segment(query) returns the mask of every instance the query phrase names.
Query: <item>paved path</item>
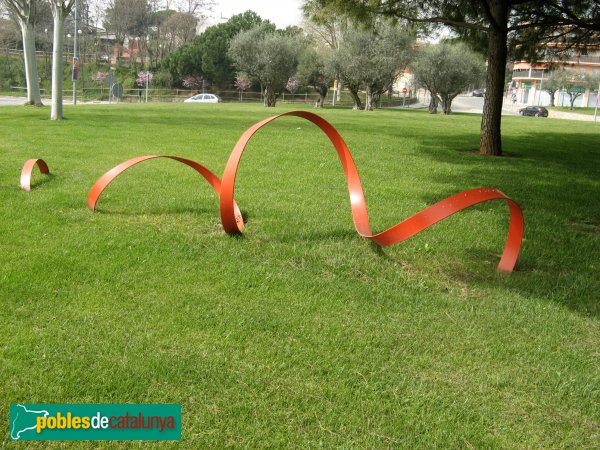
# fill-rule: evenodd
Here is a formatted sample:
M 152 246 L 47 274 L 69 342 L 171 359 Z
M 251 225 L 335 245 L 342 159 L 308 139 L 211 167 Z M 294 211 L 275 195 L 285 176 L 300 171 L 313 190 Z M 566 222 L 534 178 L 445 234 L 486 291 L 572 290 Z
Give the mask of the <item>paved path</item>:
M 482 114 L 484 98 L 479 97 L 475 97 L 464 95 L 460 95 L 455 98 L 452 104 L 452 112 Z M 593 115 L 582 114 L 574 112 L 549 111 L 549 118 L 570 120 L 589 121 L 594 121 Z M 503 105 L 502 114 L 505 115 L 518 115 L 521 108 L 525 107 L 525 105 L 519 104 L 513 104 L 505 101 Z M 418 107 L 423 108 L 427 108 L 428 105 L 424 104 L 412 105 L 412 108 Z M 597 121 L 600 125 L 600 116 Z
M 467 95 L 459 95 L 452 101 L 452 112 L 461 113 L 465 113 L 482 114 L 483 108 L 484 98 L 480 97 L 474 97 Z M 503 103 L 502 115 L 518 115 L 518 111 L 522 106 Z M 428 104 L 421 103 L 416 105 L 411 105 L 411 108 L 427 108 Z M 439 106 L 438 111 L 441 112 L 441 106 Z
M 7 105 L 22 105 L 27 101 L 26 97 L 20 97 L 4 96 L 0 96 L 0 106 Z
M 557 111 L 549 111 L 549 117 L 557 119 L 575 120 L 584 121 L 589 121 L 594 122 L 594 116 L 592 115 L 582 114 L 569 112 Z M 599 116 L 596 122 L 600 124 L 600 110 L 599 112 Z
M 24 105 L 27 99 L 26 97 L 8 96 L 0 96 L 0 106 L 5 106 Z M 78 100 L 78 104 L 109 104 L 109 101 L 84 101 Z M 72 97 L 63 99 L 63 104 L 67 105 L 72 104 Z M 50 105 L 51 99 L 49 98 L 42 98 L 43 105 Z
M 452 111 L 457 112 L 481 114 L 483 109 L 483 98 L 463 95 L 456 97 L 452 104 Z M 589 115 L 576 113 L 557 111 L 550 111 L 549 117 L 553 118 L 571 120 L 590 121 L 594 121 L 593 115 Z M 0 106 L 7 105 L 23 105 L 27 97 L 0 96 Z M 502 112 L 503 115 L 518 115 L 518 111 L 524 105 L 510 105 L 505 102 Z M 410 106 L 414 109 L 423 108 L 427 108 L 427 104 L 419 104 Z M 108 104 L 108 102 L 81 102 L 93 104 L 104 103 Z M 70 99 L 65 99 L 63 104 L 68 104 L 72 103 Z M 43 99 L 45 105 L 50 103 L 50 99 Z M 600 124 L 600 116 L 598 122 Z

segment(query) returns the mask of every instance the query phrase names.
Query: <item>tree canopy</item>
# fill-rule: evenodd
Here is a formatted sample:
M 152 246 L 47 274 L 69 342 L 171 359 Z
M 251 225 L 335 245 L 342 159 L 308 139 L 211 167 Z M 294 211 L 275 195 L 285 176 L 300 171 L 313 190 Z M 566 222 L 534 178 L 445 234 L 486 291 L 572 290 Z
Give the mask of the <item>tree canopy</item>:
M 299 56 L 298 65 L 296 76 L 300 84 L 306 86 L 311 86 L 315 88 L 319 94 L 319 100 L 315 106 L 322 107 L 330 86 L 333 81 L 333 77 L 332 73 L 328 68 L 328 63 L 331 56 L 330 52 L 324 50 L 318 51 L 312 47 L 307 47 L 305 51 Z
M 480 153 L 488 155 L 501 155 L 501 116 L 505 71 L 510 41 L 511 47 L 522 54 L 534 54 L 540 43 L 549 42 L 559 43 L 562 48 L 574 45 L 586 45 L 600 40 L 600 2 L 592 0 L 436 0 L 425 2 L 418 0 L 308 0 L 304 3 L 317 2 L 322 7 L 328 7 L 367 22 L 372 22 L 374 16 L 379 15 L 424 26 L 441 25 L 449 26 L 463 35 L 485 40 L 487 44 L 487 94 L 484 103 L 480 144 Z
M 104 27 L 114 32 L 118 42 L 122 44 L 127 36 L 143 36 L 147 34 L 148 28 L 152 20 L 151 7 L 147 0 L 111 0 L 105 14 L 105 18 Z
M 453 43 L 445 41 L 438 44 L 430 45 L 420 49 L 415 60 L 411 65 L 417 83 L 429 90 L 433 99 L 434 110 L 431 111 L 436 113 L 437 99 L 441 100 L 444 114 L 450 114 L 453 99 L 471 85 L 480 83 L 484 77 L 485 65 L 481 57 L 462 43 Z
M 570 108 L 572 109 L 577 98 L 581 96 L 587 88 L 592 90 L 597 88 L 600 82 L 600 76 L 591 74 L 581 70 L 565 69 L 561 68 L 553 71 L 544 83 L 544 89 L 552 96 L 558 91 L 564 92 L 569 98 Z
M 233 38 L 239 33 L 261 25 L 272 31 L 276 28 L 274 24 L 261 18 L 251 10 L 244 13 L 232 16 L 227 22 L 208 27 L 203 33 L 195 37 L 192 41 L 177 48 L 163 63 L 171 73 L 174 79 L 181 80 L 187 75 L 193 75 L 202 76 L 214 84 L 222 86 L 232 86 L 235 77 L 236 71 L 228 51 Z
M 240 33 L 233 39 L 230 47 L 229 54 L 238 70 L 245 73 L 252 79 L 260 84 L 266 106 L 275 106 L 277 97 L 284 89 L 288 80 L 296 71 L 299 56 L 303 49 L 302 40 L 296 35 L 273 31 L 266 23 L 250 30 Z
M 334 54 L 332 62 L 334 72 L 342 79 L 349 89 L 357 86 L 365 89 L 367 94 L 365 105 L 365 109 L 369 110 L 374 108 L 379 98 L 384 91 L 389 90 L 396 77 L 409 63 L 413 50 L 414 34 L 409 30 L 401 27 L 381 24 L 375 28 L 362 30 L 350 29 L 345 32 L 338 51 Z

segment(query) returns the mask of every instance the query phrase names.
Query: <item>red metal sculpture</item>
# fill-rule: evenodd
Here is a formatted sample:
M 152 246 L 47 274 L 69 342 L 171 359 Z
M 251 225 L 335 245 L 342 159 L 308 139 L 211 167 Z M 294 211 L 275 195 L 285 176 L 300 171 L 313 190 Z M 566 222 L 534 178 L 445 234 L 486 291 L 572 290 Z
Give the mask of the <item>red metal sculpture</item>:
M 49 174 L 49 169 L 47 163 L 42 159 L 30 159 L 25 162 L 22 170 L 20 178 L 20 186 L 23 190 L 30 191 L 31 189 L 31 179 L 33 168 L 37 165 L 41 173 L 45 174 Z
M 355 227 L 359 235 L 382 246 L 389 246 L 407 239 L 455 213 L 469 207 L 482 202 L 499 199 L 508 203 L 510 213 L 507 240 L 497 269 L 504 272 L 511 272 L 517 260 L 523 236 L 524 224 L 522 212 L 519 205 L 499 190 L 492 188 L 478 188 L 456 194 L 431 206 L 398 224 L 380 233 L 372 234 L 363 190 L 357 169 L 346 144 L 334 127 L 318 115 L 305 111 L 293 111 L 271 117 L 257 123 L 246 130 L 236 144 L 231 153 L 221 180 L 208 169 L 196 162 L 183 158 L 172 156 L 164 156 L 184 163 L 198 171 L 213 187 L 220 197 L 220 208 L 222 224 L 226 232 L 232 234 L 241 233 L 245 226 L 239 209 L 234 200 L 235 178 L 242 155 L 249 140 L 260 128 L 282 116 L 295 116 L 304 118 L 315 124 L 326 133 L 338 154 L 345 174 L 349 192 L 351 210 Z M 112 180 L 126 169 L 140 162 L 161 156 L 143 156 L 123 162 L 101 177 L 92 188 L 88 196 L 88 205 L 93 211 L 101 193 Z
M 358 172 L 347 146 L 342 138 L 332 125 L 316 114 L 305 111 L 293 111 L 271 117 L 257 123 L 246 130 L 236 144 L 228 160 L 222 179 L 220 197 L 221 220 L 225 231 L 229 233 L 241 233 L 244 228 L 243 222 L 235 213 L 233 200 L 236 174 L 241 157 L 249 140 L 262 127 L 282 116 L 295 116 L 304 118 L 312 122 L 324 131 L 331 141 L 337 152 L 345 174 L 350 197 L 350 204 L 355 228 L 360 236 L 369 239 L 382 246 L 389 246 L 404 240 L 457 212 L 478 203 L 496 199 L 506 200 L 510 210 L 510 220 L 506 244 L 497 270 L 511 273 L 517 260 L 522 240 L 524 225 L 522 212 L 519 205 L 499 190 L 491 188 L 472 189 L 452 196 L 433 205 L 400 223 L 378 234 L 372 234 L 369 221 L 364 194 Z
M 142 156 L 128 160 L 116 166 L 101 177 L 94 185 L 88 194 L 87 204 L 90 209 L 95 210 L 98 199 L 106 187 L 120 174 L 131 167 L 137 164 L 147 160 L 159 158 L 167 158 L 181 162 L 193 168 L 211 185 L 218 195 L 221 188 L 221 181 L 214 173 L 198 162 L 184 158 L 175 156 L 163 156 L 151 155 L 149 156 Z M 235 201 L 233 204 L 234 216 L 241 218 L 241 213 Z

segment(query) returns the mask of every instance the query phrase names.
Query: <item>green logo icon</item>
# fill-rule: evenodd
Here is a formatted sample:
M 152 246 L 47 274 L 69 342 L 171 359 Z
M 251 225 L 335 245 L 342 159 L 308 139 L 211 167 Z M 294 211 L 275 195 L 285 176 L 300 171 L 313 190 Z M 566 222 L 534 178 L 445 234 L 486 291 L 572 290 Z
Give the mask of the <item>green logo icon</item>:
M 16 404 L 10 404 L 10 436 L 12 440 L 181 440 L 181 405 L 176 404 Z

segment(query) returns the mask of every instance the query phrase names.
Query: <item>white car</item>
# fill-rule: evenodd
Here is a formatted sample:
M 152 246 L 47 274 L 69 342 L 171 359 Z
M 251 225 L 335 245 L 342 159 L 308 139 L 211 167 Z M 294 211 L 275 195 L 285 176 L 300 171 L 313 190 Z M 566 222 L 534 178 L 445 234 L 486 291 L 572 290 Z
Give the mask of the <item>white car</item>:
M 217 95 L 211 94 L 197 94 L 183 101 L 186 102 L 192 102 L 213 103 L 218 103 L 222 101 Z

